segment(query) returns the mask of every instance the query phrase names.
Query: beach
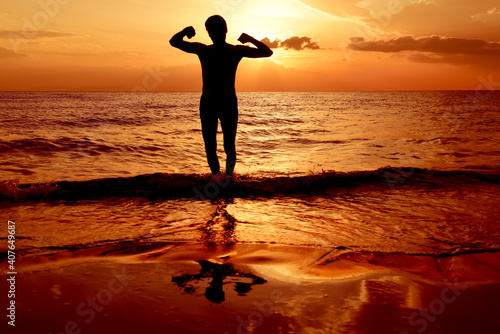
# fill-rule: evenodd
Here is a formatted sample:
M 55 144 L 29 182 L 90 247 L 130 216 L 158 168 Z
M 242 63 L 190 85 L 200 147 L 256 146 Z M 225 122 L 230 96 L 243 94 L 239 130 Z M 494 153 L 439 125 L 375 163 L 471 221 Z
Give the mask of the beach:
M 500 334 L 500 0 L 440 0 L 197 0 L 175 1 L 143 0 L 109 1 L 27 0 L 0 2 L 0 310 L 0 334 Z
M 0 229 L 1 273 L 0 290 L 4 295 L 4 321 L 1 326 L 9 333 L 292 333 L 499 333 L 498 315 L 500 291 L 500 191 L 498 119 L 499 93 L 490 93 L 487 99 L 471 100 L 474 91 L 431 92 L 240 93 L 240 121 L 237 139 L 238 163 L 232 181 L 211 179 L 204 155 L 198 113 L 199 93 L 158 93 L 0 92 L 0 120 L 0 211 L 3 221 Z M 220 144 L 219 158 L 225 157 Z
M 168 244 L 127 243 L 111 247 L 99 247 L 92 250 L 58 252 L 52 255 L 22 259 L 24 270 L 18 274 L 18 304 L 15 330 L 19 333 L 129 333 L 151 331 L 174 333 L 424 333 L 496 333 L 498 329 L 498 299 L 500 295 L 500 258 L 496 252 L 440 257 L 348 252 L 344 250 L 266 245 L 207 246 L 199 244 L 184 245 Z

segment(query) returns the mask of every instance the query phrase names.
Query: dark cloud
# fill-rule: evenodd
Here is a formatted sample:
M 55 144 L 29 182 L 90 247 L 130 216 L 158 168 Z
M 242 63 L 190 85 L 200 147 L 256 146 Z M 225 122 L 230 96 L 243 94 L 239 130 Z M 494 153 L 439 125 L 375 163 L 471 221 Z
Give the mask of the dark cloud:
M 81 37 L 85 37 L 85 35 L 73 33 L 69 33 L 53 31 L 48 30 L 28 31 L 25 32 L 20 30 L 0 30 L 0 38 L 26 38 L 30 39 L 35 38 L 58 38 Z
M 5 48 L 0 47 L 0 58 L 22 58 L 27 56 L 25 54 L 17 53 L 11 50 L 9 50 Z
M 407 57 L 410 61 L 421 63 L 444 63 L 458 65 L 478 65 L 482 67 L 499 68 L 500 64 L 497 59 L 500 55 L 500 42 L 492 42 L 475 39 L 469 39 L 453 38 L 437 36 L 416 38 L 408 36 L 393 39 L 368 41 L 363 38 L 351 38 L 348 48 L 357 51 L 368 51 L 398 54 L 404 52 L 403 56 Z
M 274 39 L 276 40 L 272 41 L 267 37 L 266 37 L 260 41 L 262 42 L 268 46 L 268 47 L 273 49 L 281 47 L 280 46 L 280 40 L 278 39 Z
M 483 55 L 479 56 L 475 55 L 441 55 L 431 54 L 415 53 L 408 56 L 408 60 L 419 63 L 436 64 L 443 63 L 455 65 L 476 65 L 485 66 L 491 69 L 496 69 L 500 68 L 500 64 L 498 61 L 498 56 L 490 55 Z
M 381 40 L 367 41 L 363 38 L 350 38 L 349 48 L 359 51 L 369 51 L 391 53 L 395 53 L 405 51 L 409 51 L 424 52 L 445 55 L 500 55 L 500 42 L 492 42 L 475 39 L 452 38 L 439 36 L 423 37 L 415 38 L 411 36 L 406 36 L 388 40 Z
M 280 48 L 296 50 L 298 51 L 306 49 L 316 50 L 321 48 L 317 42 L 313 42 L 310 37 L 302 36 L 293 36 L 283 40 L 277 38 L 273 41 L 266 37 L 261 41 L 271 48 Z

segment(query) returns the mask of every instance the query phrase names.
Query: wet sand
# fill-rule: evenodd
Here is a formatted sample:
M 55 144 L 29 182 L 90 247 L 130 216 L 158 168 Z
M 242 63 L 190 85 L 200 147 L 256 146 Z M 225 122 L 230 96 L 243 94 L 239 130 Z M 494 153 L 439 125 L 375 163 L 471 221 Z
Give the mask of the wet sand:
M 430 256 L 361 252 L 355 253 L 342 249 L 291 247 L 266 244 L 241 244 L 210 247 L 200 244 L 124 243 L 118 245 L 71 251 L 49 251 L 45 254 L 30 255 L 27 251 L 18 261 L 19 268 L 16 284 L 16 327 L 7 329 L 14 333 L 291 333 L 500 333 L 500 252 L 491 252 L 434 257 Z M 2 292 L 7 290 L 5 275 L 2 279 Z M 2 273 L 7 272 L 5 259 L 1 264 Z

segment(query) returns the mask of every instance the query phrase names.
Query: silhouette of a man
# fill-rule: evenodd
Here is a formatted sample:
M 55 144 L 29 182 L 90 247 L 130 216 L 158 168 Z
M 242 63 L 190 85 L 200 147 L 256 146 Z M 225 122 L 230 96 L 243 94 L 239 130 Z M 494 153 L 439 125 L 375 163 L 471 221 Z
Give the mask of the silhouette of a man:
M 243 57 L 255 58 L 264 57 L 269 57 L 273 54 L 272 50 L 263 43 L 244 33 L 237 39 L 242 43 L 251 42 L 257 48 L 241 45 L 233 45 L 226 43 L 227 26 L 225 21 L 220 15 L 215 15 L 208 18 L 205 24 L 208 33 L 214 45 L 207 45 L 200 43 L 193 43 L 182 40 L 186 35 L 190 40 L 195 34 L 195 29 L 191 26 L 184 29 L 173 36 L 170 41 L 170 45 L 188 53 L 194 53 L 199 57 L 202 68 L 203 90 L 200 103 L 200 115 L 202 126 L 202 131 L 208 163 L 213 175 L 220 174 L 220 166 L 216 151 L 217 144 L 216 137 L 219 119 L 220 119 L 223 135 L 224 149 L 227 156 L 226 163 L 226 172 L 229 176 L 233 174 L 236 161 L 236 155 L 235 140 L 237 128 L 238 115 L 237 100 L 235 88 L 235 77 L 238 64 Z

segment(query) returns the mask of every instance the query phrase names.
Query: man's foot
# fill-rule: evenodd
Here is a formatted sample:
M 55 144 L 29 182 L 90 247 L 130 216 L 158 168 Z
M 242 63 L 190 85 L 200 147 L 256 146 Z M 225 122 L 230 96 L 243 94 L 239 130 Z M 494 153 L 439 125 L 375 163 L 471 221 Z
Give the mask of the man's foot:
M 214 182 L 222 178 L 222 174 L 221 172 L 217 172 L 216 174 L 212 173 L 209 178 L 210 183 L 211 182 Z
M 226 173 L 220 173 L 220 172 L 216 174 L 211 174 L 210 181 L 211 182 L 213 182 L 217 184 L 222 188 L 223 188 L 227 187 L 230 183 L 232 179 L 233 175 L 229 175 Z
M 235 182 L 238 180 L 238 176 L 237 174 L 233 172 L 232 174 L 228 174 L 227 172 L 223 174 L 225 175 L 225 177 L 230 183 Z

